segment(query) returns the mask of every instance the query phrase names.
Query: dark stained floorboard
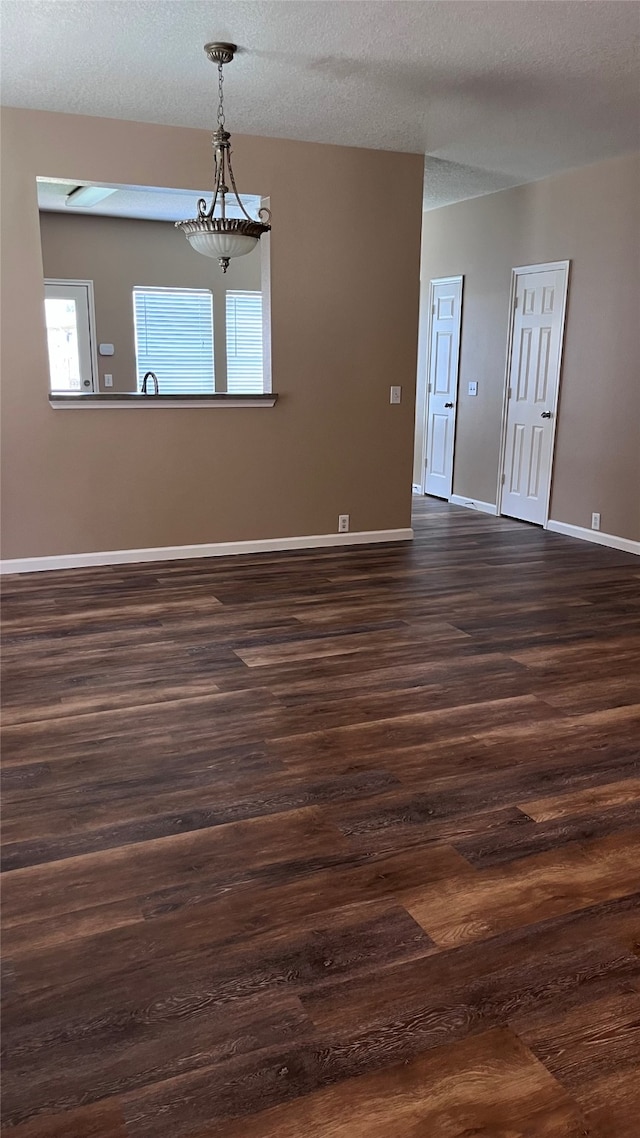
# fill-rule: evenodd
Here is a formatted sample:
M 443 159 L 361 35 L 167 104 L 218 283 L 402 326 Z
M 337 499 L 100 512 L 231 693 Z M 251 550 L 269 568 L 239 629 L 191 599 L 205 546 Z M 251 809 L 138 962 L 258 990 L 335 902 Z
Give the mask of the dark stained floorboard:
M 85 569 L 7 578 L 4 583 L 3 908 L 3 1136 L 19 1138 L 455 1138 L 637 1138 L 640 1109 L 640 564 L 632 556 L 426 499 L 415 501 L 415 543 Z

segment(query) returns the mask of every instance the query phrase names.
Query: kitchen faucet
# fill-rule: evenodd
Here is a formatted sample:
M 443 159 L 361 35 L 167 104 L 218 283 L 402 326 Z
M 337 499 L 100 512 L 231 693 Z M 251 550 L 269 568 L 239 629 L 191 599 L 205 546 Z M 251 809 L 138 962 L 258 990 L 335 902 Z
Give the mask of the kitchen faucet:
M 149 394 L 147 387 L 147 382 L 150 377 L 153 381 L 154 387 L 153 395 L 159 395 L 159 383 L 156 374 L 152 371 L 148 371 L 145 375 L 142 382 L 141 393 L 145 395 Z

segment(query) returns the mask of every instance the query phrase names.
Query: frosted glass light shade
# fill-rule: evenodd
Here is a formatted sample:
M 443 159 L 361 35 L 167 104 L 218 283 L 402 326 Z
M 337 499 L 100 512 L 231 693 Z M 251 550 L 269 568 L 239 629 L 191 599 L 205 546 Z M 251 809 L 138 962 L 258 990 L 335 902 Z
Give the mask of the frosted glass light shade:
M 225 272 L 230 259 L 245 255 L 253 249 L 262 235 L 270 230 L 270 225 L 246 219 L 226 218 L 216 218 L 202 215 L 198 218 L 176 223 L 176 227 L 182 230 L 194 250 L 204 255 L 218 259 Z
M 254 248 L 258 241 L 257 237 L 237 233 L 217 232 L 194 232 L 186 235 L 193 249 L 202 254 L 214 258 L 234 258 L 248 254 Z

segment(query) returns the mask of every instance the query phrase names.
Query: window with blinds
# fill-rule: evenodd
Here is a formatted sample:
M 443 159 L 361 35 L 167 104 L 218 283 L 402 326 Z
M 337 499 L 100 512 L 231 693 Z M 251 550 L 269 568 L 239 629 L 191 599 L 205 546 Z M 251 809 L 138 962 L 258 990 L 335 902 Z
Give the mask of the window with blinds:
M 141 391 L 144 374 L 152 370 L 158 378 L 160 394 L 214 394 L 213 299 L 210 290 L 155 288 L 135 288 L 133 293 L 137 376 L 137 389 Z
M 264 390 L 263 362 L 262 294 L 258 291 L 229 290 L 226 296 L 227 391 L 233 394 L 251 394 L 260 393 Z

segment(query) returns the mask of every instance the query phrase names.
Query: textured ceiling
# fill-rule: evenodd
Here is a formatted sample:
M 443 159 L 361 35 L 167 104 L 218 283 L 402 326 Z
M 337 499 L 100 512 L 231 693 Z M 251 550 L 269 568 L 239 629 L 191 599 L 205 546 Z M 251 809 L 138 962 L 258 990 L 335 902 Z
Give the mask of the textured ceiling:
M 234 40 L 244 49 L 226 71 L 227 124 L 234 132 L 426 153 L 425 205 L 433 206 L 513 185 L 640 147 L 638 58 L 640 39 L 640 5 L 634 0 L 335 0 L 219 0 L 6 0 L 2 5 L 2 101 L 9 105 L 208 128 L 213 126 L 216 75 L 201 48 L 210 39 Z

